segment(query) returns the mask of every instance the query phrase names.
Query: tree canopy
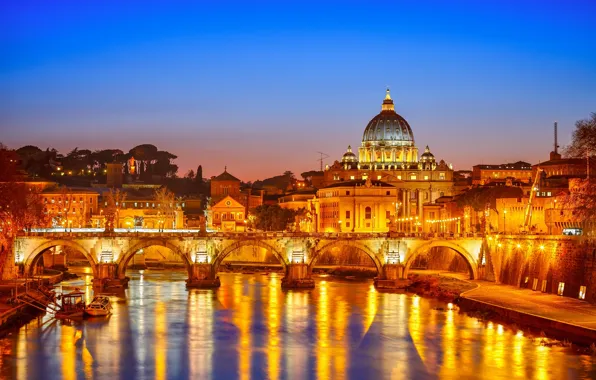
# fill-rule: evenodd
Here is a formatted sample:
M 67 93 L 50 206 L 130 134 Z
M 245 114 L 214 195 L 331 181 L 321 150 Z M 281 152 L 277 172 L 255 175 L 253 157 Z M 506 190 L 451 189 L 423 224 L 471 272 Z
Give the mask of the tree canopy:
M 289 224 L 294 222 L 297 211 L 289 209 L 282 208 L 278 205 L 269 205 L 265 204 L 257 207 L 250 213 L 255 216 L 253 227 L 260 230 L 269 231 L 282 231 L 287 230 Z
M 591 156 L 596 155 L 596 111 L 587 119 L 579 120 L 575 123 L 575 129 L 572 136 L 572 140 L 569 146 L 566 147 L 565 154 L 569 157 L 584 157 L 588 154 Z

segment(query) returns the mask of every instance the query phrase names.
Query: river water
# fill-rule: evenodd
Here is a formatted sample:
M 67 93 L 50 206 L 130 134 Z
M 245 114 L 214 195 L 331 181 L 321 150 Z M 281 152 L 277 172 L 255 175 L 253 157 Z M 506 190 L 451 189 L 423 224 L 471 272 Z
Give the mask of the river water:
M 44 317 L 32 321 L 1 341 L 0 378 L 29 379 L 276 379 L 464 379 L 468 378 L 537 379 L 596 378 L 596 356 L 578 355 L 563 347 L 544 347 L 538 340 L 505 326 L 472 318 L 441 302 L 405 294 L 377 292 L 370 281 L 350 282 L 318 277 L 313 291 L 282 291 L 280 274 L 220 274 L 222 284 L 218 290 L 185 290 L 184 272 L 148 271 L 130 272 L 131 280 L 125 295 L 112 297 L 113 314 L 108 318 L 69 322 L 57 321 Z M 90 275 L 62 283 L 64 290 L 80 287 L 91 296 Z

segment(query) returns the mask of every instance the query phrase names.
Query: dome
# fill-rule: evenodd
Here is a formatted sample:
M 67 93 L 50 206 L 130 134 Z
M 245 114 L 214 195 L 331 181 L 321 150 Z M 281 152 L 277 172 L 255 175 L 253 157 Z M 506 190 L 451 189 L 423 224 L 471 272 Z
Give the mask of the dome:
M 409 146 L 414 146 L 414 138 L 412 130 L 407 121 L 401 116 L 395 112 L 393 100 L 391 99 L 389 89 L 387 89 L 385 98 L 382 105 L 382 111 L 369 122 L 363 134 L 363 143 L 371 143 L 374 145 L 386 145 Z
M 342 163 L 348 163 L 357 162 L 357 158 L 355 154 L 352 151 L 351 145 L 350 147 L 349 145 L 347 150 L 342 157 Z
M 420 161 L 435 161 L 434 155 L 431 153 L 429 148 L 427 144 L 425 151 L 421 156 Z

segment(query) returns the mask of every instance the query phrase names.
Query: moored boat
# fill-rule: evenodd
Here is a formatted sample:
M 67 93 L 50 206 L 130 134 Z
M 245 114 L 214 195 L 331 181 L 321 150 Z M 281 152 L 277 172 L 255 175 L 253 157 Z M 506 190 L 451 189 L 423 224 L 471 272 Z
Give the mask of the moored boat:
M 60 308 L 58 310 L 55 315 L 55 317 L 60 319 L 77 318 L 82 318 L 85 312 L 85 308 L 84 293 L 77 290 L 70 293 L 64 294 L 60 296 L 61 300 Z
M 85 313 L 89 316 L 105 316 L 111 313 L 112 306 L 109 297 L 104 295 L 96 295 L 91 302 L 85 309 Z

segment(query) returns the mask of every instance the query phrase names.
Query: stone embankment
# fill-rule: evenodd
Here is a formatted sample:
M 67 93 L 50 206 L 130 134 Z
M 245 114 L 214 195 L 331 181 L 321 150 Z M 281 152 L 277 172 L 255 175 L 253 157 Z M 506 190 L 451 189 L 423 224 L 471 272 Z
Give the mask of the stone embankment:
M 565 340 L 584 345 L 596 345 L 596 306 L 580 300 L 509 286 L 480 281 L 474 281 L 479 287 L 462 293 L 458 301 L 460 308 L 465 311 L 487 313 L 496 318 L 538 331 L 542 331 L 548 336 L 561 340 Z

